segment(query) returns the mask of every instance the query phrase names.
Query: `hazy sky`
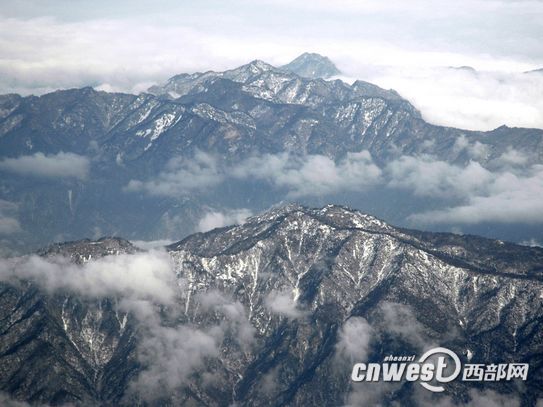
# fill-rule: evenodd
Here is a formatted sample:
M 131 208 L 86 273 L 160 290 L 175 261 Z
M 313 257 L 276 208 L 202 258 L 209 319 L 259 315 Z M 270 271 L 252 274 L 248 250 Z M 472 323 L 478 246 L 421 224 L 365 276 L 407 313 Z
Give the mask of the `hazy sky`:
M 108 90 L 138 92 L 177 73 L 231 68 L 257 58 L 276 64 L 285 63 L 306 50 L 328 55 L 349 79 L 360 78 L 387 88 L 393 87 L 414 103 L 430 121 L 442 124 L 485 129 L 501 125 L 543 127 L 543 74 L 526 75 L 521 72 L 543 67 L 543 1 L 466 0 L 450 1 L 421 0 L 359 1 L 350 0 L 301 2 L 296 0 L 234 1 L 163 1 L 1 0 L 0 15 L 0 93 L 15 92 L 40 94 L 54 89 L 89 85 Z M 470 65 L 480 72 L 451 70 L 446 67 Z

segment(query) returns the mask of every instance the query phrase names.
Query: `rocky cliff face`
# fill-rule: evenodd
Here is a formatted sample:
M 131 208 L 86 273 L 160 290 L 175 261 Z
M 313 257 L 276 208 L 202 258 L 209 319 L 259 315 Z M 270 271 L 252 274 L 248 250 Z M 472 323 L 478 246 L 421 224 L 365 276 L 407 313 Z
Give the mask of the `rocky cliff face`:
M 420 405 L 440 402 L 460 405 L 481 400 L 532 405 L 542 396 L 542 286 L 543 250 L 467 236 L 425 233 L 395 228 L 371 216 L 337 206 L 314 209 L 291 205 L 249 219 L 245 224 L 194 235 L 167 247 L 167 253 L 142 253 L 123 240 L 86 241 L 56 246 L 40 254 L 44 257 L 2 263 L 0 379 L 0 389 L 16 399 L 56 404 L 65 402 L 109 404 L 280 405 L 359 405 L 400 402 L 404 405 Z M 350 377 L 353 362 L 380 361 L 388 354 L 419 354 L 436 345 L 448 347 L 470 363 L 529 362 L 529 381 L 475 384 L 458 381 L 448 384 L 444 394 L 433 395 L 415 383 L 352 383 Z M 76 265 L 58 259 L 58 254 L 70 258 Z

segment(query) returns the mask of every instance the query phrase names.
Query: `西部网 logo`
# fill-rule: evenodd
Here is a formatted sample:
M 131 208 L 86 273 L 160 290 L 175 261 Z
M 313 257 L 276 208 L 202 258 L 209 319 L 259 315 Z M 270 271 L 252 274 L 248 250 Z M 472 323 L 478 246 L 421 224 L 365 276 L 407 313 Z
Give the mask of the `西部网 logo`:
M 443 385 L 459 378 L 463 381 L 474 381 L 485 382 L 508 381 L 515 379 L 526 380 L 529 366 L 525 363 L 463 364 L 457 354 L 451 350 L 443 347 L 438 347 L 425 352 L 417 361 L 414 356 L 387 356 L 382 363 L 357 363 L 353 366 L 352 375 L 352 380 L 356 382 L 399 382 L 403 380 L 420 383 L 425 388 L 433 392 L 443 392 L 445 389 Z

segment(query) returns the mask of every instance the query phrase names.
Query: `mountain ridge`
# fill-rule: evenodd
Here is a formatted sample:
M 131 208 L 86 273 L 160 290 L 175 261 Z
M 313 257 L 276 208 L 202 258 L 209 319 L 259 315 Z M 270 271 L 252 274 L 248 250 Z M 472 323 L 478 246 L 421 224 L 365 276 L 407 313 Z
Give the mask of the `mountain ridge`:
M 513 383 L 486 383 L 475 386 L 457 381 L 448 384 L 446 392 L 433 400 L 461 406 L 468 403 L 473 391 L 499 394 L 512 402 L 534 405 L 543 394 L 540 381 L 543 361 L 536 355 L 543 348 L 541 298 L 542 283 L 496 274 L 490 275 L 450 262 L 450 258 L 469 259 L 471 263 L 495 264 L 516 269 L 520 273 L 543 264 L 543 249 L 525 247 L 476 237 L 446 236 L 396 229 L 371 216 L 339 206 L 309 208 L 291 204 L 251 218 L 244 224 L 193 235 L 167 247 L 166 252 L 139 252 L 126 241 L 118 238 L 62 244 L 43 251 L 45 264 L 34 260 L 34 268 L 60 266 L 59 282 L 51 278 L 46 286 L 40 283 L 41 273 L 36 270 L 29 275 L 24 267 L 12 275 L 31 276 L 28 283 L 14 285 L 6 276 L 6 264 L 1 264 L 0 327 L 6 340 L 0 352 L 3 366 L 12 353 L 22 362 L 0 372 L 0 389 L 18 399 L 53 403 L 147 405 L 190 403 L 253 405 L 256 400 L 265 405 L 352 404 L 367 402 L 421 404 L 425 399 L 414 382 L 382 387 L 375 383 L 359 386 L 349 381 L 353 361 L 378 361 L 387 354 L 416 354 L 436 344 L 452 349 L 465 361 L 476 363 L 523 361 L 531 363 L 526 392 Z M 119 280 L 120 292 L 98 285 L 90 291 L 72 282 L 70 273 L 117 273 L 117 261 L 136 273 L 138 263 L 153 265 L 151 275 L 160 276 L 175 294 L 169 304 L 170 291 L 153 292 L 153 284 L 147 284 L 139 297 L 133 297 L 141 288 L 135 280 Z M 42 341 L 71 356 L 54 363 L 57 373 L 37 374 L 50 353 L 43 353 L 30 364 L 26 347 L 34 347 Z M 352 353 L 343 354 L 343 341 L 354 323 L 360 332 L 349 340 L 356 344 Z M 180 352 L 192 374 L 185 376 L 183 362 L 172 369 L 165 360 L 177 360 L 174 352 Z M 153 377 L 177 377 L 172 386 L 156 387 Z M 70 269 L 56 258 L 60 254 L 81 265 Z M 194 359 L 183 353 L 188 350 L 195 355 L 205 351 L 205 359 Z M 208 347 L 208 332 L 215 332 L 215 345 Z M 168 347 L 168 338 L 180 336 L 172 349 Z M 58 380 L 77 371 L 77 380 Z M 111 385 L 106 380 L 114 371 L 116 379 Z M 149 298 L 165 305 L 155 309 Z M 449 258 L 435 257 L 438 252 L 449 254 Z M 140 307 L 122 308 L 136 301 Z M 198 345 L 184 345 L 199 337 Z M 368 344 L 362 340 L 366 334 L 372 338 Z M 150 392 L 147 396 L 137 393 L 137 389 Z M 25 330 L 22 320 L 34 328 Z M 146 358 L 151 350 L 156 360 Z M 205 380 L 211 373 L 214 379 L 211 383 Z M 19 345 L 23 337 L 28 345 Z

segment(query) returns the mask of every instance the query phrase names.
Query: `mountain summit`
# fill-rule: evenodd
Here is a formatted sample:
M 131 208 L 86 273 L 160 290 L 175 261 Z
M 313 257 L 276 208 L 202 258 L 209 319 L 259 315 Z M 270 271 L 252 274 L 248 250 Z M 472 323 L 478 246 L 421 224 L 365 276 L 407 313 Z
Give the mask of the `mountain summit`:
M 304 53 L 287 64 L 280 67 L 283 69 L 292 72 L 302 77 L 311 78 L 311 79 L 322 78 L 326 79 L 336 75 L 339 75 L 341 72 L 329 58 L 316 53 Z

